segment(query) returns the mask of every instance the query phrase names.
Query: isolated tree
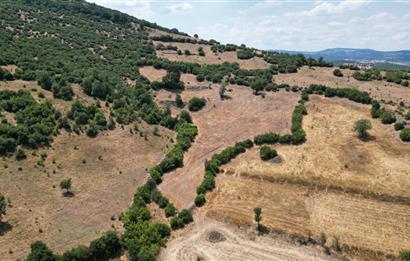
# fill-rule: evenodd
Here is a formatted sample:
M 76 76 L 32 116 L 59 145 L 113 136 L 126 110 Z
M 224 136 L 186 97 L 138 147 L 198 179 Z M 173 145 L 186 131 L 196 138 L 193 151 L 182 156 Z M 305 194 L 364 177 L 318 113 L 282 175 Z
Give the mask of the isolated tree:
M 65 188 L 66 192 L 64 193 L 69 193 L 69 192 L 71 188 L 72 182 L 71 183 L 71 178 L 67 178 L 69 179 L 63 179 L 60 183 L 60 187 L 63 191 Z
M 343 77 L 343 74 L 341 70 L 339 69 L 335 69 L 333 72 L 334 76 L 339 77 Z
M 219 95 L 221 100 L 223 100 L 225 96 L 226 88 L 224 84 L 222 84 L 219 90 Z
M 260 222 L 262 219 L 262 209 L 260 207 L 256 207 L 255 209 L 254 207 L 254 218 L 256 223 L 257 221 L 257 228 L 259 232 L 260 230 Z
M 180 95 L 178 94 L 177 94 L 175 99 L 176 105 L 178 108 L 182 108 L 184 107 L 184 103 Z
M 400 135 L 401 140 L 406 142 L 410 142 L 410 128 L 405 128 L 401 130 Z
M 0 193 L 0 220 L 3 214 L 4 216 L 6 213 L 6 201 L 4 196 Z
M 261 79 L 257 78 L 259 79 L 255 79 L 251 84 L 251 87 L 254 91 L 255 95 L 256 95 L 261 91 L 263 90 L 265 86 L 265 82 Z
M 362 119 L 357 121 L 356 120 L 354 127 L 354 131 L 356 131 L 361 139 L 365 139 L 369 137 L 368 130 L 372 129 L 372 126 L 370 121 L 366 119 Z

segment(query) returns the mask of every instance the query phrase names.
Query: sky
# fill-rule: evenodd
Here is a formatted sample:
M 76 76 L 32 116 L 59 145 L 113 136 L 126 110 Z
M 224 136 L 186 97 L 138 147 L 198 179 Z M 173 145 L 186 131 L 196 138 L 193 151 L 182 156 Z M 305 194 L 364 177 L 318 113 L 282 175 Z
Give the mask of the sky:
M 261 49 L 276 49 L 306 51 L 315 51 L 330 48 L 340 47 L 349 48 L 367 48 L 379 50 L 410 50 L 410 0 L 334 0 L 330 1 L 314 0 L 224 0 L 188 0 L 184 1 L 164 0 L 86 0 L 91 2 L 127 13 L 138 18 L 147 20 L 169 28 L 176 28 L 191 35 L 198 34 L 201 39 L 214 39 L 222 43 L 246 44 L 248 46 Z

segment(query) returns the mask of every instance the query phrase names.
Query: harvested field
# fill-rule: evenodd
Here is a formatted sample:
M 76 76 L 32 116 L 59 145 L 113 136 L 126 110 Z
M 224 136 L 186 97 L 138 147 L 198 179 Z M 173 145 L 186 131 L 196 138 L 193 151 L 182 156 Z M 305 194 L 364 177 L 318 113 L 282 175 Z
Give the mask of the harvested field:
M 239 176 L 230 176 L 223 174 L 217 178 L 217 189 L 210 196 L 206 207 L 208 215 L 223 221 L 243 226 L 253 224 L 253 207 L 262 207 L 262 224 L 276 231 L 307 236 L 310 232 L 317 240 L 322 231 L 328 237 L 328 245 L 332 244 L 333 237 L 338 237 L 342 245 L 381 252 L 388 254 L 397 255 L 400 250 L 408 248 L 410 241 L 410 214 L 409 207 L 398 204 L 370 200 L 359 197 L 329 192 L 320 192 L 300 186 L 285 184 L 275 184 L 256 180 L 252 180 Z
M 303 124 L 307 134 L 307 142 L 299 146 L 291 146 L 279 145 L 275 146 L 282 160 L 281 164 L 260 161 L 258 148 L 251 149 L 248 153 L 241 155 L 231 163 L 236 173 L 262 177 L 271 177 L 275 179 L 283 179 L 295 182 L 302 181 L 314 184 L 331 185 L 360 192 L 367 192 L 406 198 L 410 204 L 410 144 L 402 143 L 391 125 L 382 125 L 379 120 L 371 119 L 369 111 L 369 107 L 349 101 L 345 99 L 335 98 L 330 99 L 325 97 L 312 95 L 307 105 L 308 115 L 304 117 Z M 374 127 L 369 133 L 374 139 L 366 142 L 359 139 L 353 130 L 354 122 L 360 119 L 369 119 Z
M 253 95 L 251 89 L 241 86 L 228 86 L 232 91 L 226 94 L 230 97 L 221 101 L 218 93 L 219 87 L 205 88 L 187 88 L 181 95 L 184 101 L 188 101 L 192 96 L 205 97 L 207 100 L 207 104 L 201 111 L 191 114 L 194 122 L 197 125 L 199 133 L 193 145 L 184 156 L 184 167 L 165 175 L 162 183 L 159 187 L 163 194 L 167 197 L 175 204 L 177 208 L 187 208 L 192 205 L 196 194 L 196 188 L 202 179 L 204 172 L 203 168 L 205 160 L 226 147 L 232 145 L 236 142 L 249 138 L 253 138 L 256 133 L 263 133 L 269 131 L 274 131 L 280 133 L 288 133 L 290 129 L 290 121 L 291 113 L 299 98 L 298 94 L 281 91 L 274 93 L 268 93 L 265 97 Z
M 0 185 L 0 190 L 7 198 L 11 198 L 12 206 L 7 209 L 7 213 L 2 220 L 6 222 L 2 230 L 0 240 L 0 260 L 16 260 L 27 255 L 31 243 L 36 240 L 41 240 L 58 254 L 80 244 L 87 244 L 104 232 L 111 229 L 113 224 L 117 229 L 121 229 L 121 223 L 118 219 L 118 215 L 128 207 L 138 186 L 144 183 L 147 176 L 147 169 L 156 164 L 163 156 L 168 146 L 170 140 L 164 136 L 173 136 L 168 130 L 160 128 L 161 137 L 152 135 L 153 127 L 141 123 L 138 128 L 147 134 L 148 142 L 137 133 L 131 134 L 129 127 L 101 133 L 95 138 L 91 139 L 84 135 L 78 136 L 74 134 L 63 133 L 56 137 L 52 147 L 37 151 L 35 156 L 29 154 L 26 160 L 17 162 L 12 158 L 3 158 L 1 162 Z M 65 178 L 72 178 L 74 197 L 63 197 L 58 183 Z M 47 156 L 43 167 L 37 164 L 40 152 L 45 152 Z
M 152 82 L 155 81 L 161 81 L 164 76 L 166 75 L 167 71 L 163 69 L 156 69 L 152 66 L 143 66 L 145 67 L 140 67 L 139 70 L 140 74 L 147 78 L 148 80 Z
M 270 67 L 270 64 L 263 60 L 263 58 L 258 57 L 254 57 L 250 59 L 244 60 L 238 59 L 236 51 L 232 51 L 220 53 L 216 54 L 212 52 L 210 45 L 201 44 L 181 43 L 174 42 L 168 43 L 154 41 L 154 45 L 161 43 L 166 46 L 169 45 L 175 46 L 184 53 L 185 50 L 189 50 L 192 55 L 178 55 L 176 51 L 168 50 L 157 50 L 156 53 L 158 57 L 165 58 L 172 61 L 180 61 L 193 63 L 206 64 L 221 64 L 225 62 L 238 63 L 241 69 L 245 69 L 249 70 L 254 69 L 266 69 Z M 205 53 L 205 56 L 198 56 L 198 48 L 202 47 Z
M 352 88 L 356 88 L 360 90 L 369 92 L 373 98 L 380 100 L 391 101 L 398 103 L 402 101 L 409 105 L 410 103 L 410 89 L 394 83 L 390 83 L 386 81 L 358 81 L 351 76 L 355 71 L 347 69 L 341 69 L 344 75 L 343 77 L 337 77 L 333 75 L 334 68 L 326 68 L 316 67 L 310 68 L 304 65 L 297 73 L 291 74 L 281 74 L 274 76 L 274 81 L 279 84 L 282 83 L 286 83 L 290 85 L 295 85 L 307 87 L 311 84 L 322 84 L 331 87 L 339 87 L 344 88 L 348 87 Z
M 302 246 L 297 246 L 282 239 L 273 239 L 266 236 L 257 236 L 253 227 L 247 231 L 240 230 L 232 226 L 208 218 L 202 219 L 200 218 L 195 221 L 195 225 L 179 238 L 172 241 L 162 251 L 159 259 L 163 261 L 170 260 L 199 260 L 214 261 L 237 260 L 260 260 L 285 261 L 308 260 L 323 261 L 340 260 L 340 259 L 326 255 L 317 248 Z M 224 240 L 215 242 L 211 242 L 207 240 L 208 234 L 214 231 L 223 234 Z

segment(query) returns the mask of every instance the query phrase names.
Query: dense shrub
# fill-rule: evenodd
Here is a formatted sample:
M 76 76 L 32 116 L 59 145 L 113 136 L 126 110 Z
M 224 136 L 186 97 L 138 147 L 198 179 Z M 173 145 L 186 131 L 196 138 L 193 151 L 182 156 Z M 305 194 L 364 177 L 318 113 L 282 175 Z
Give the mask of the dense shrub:
M 47 246 L 47 245 L 40 241 L 37 241 L 31 244 L 31 251 L 26 260 L 27 261 L 54 261 L 57 259 L 56 258 L 53 253 Z
M 356 102 L 365 104 L 369 104 L 373 101 L 367 92 L 363 92 L 355 89 L 347 88 L 332 88 L 322 85 L 311 84 L 307 90 L 310 93 L 321 94 L 325 94 L 326 97 L 334 97 L 334 96 L 348 99 Z
M 195 205 L 198 207 L 200 207 L 204 205 L 206 201 L 205 196 L 204 194 L 200 194 L 196 196 L 195 201 Z
M 194 97 L 189 100 L 188 105 L 188 109 L 193 112 L 195 112 L 201 110 L 206 104 L 206 100 L 203 98 L 199 98 L 194 96 Z
M 381 80 L 383 78 L 379 70 L 375 69 L 369 69 L 363 72 L 356 71 L 352 76 L 357 80 L 362 81 Z
M 397 131 L 401 130 L 405 128 L 405 123 L 403 122 L 398 122 L 396 123 L 395 123 L 394 127 L 396 131 Z
M 401 140 L 406 142 L 410 142 L 410 128 L 405 128 L 401 130 L 400 135 Z
M 276 157 L 278 155 L 276 150 L 269 147 L 270 146 L 264 145 L 260 147 L 260 158 L 263 160 L 269 160 Z
M 333 75 L 337 77 L 343 77 L 343 73 L 342 72 L 340 69 L 336 69 L 333 71 Z
M 237 58 L 240 59 L 249 59 L 253 57 L 254 57 L 254 53 L 252 49 L 246 48 L 247 49 L 242 49 L 237 51 Z
M 385 110 L 383 110 L 380 115 L 379 117 L 382 123 L 385 124 L 391 124 L 395 122 L 396 122 L 396 117 L 391 113 Z

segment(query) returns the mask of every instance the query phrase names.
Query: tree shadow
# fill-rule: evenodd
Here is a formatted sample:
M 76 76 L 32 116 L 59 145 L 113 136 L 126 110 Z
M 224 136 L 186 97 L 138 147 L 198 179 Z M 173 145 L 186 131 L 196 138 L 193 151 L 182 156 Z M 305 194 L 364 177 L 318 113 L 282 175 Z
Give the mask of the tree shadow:
M 376 139 L 376 137 L 372 135 L 368 134 L 366 136 L 360 137 L 359 135 L 359 139 L 364 142 L 375 141 Z
M 68 197 L 69 198 L 74 197 L 74 193 L 70 191 L 66 191 L 62 193 L 64 197 Z
M 0 221 L 0 236 L 2 236 L 8 232 L 12 229 L 12 225 L 7 222 L 4 222 Z

